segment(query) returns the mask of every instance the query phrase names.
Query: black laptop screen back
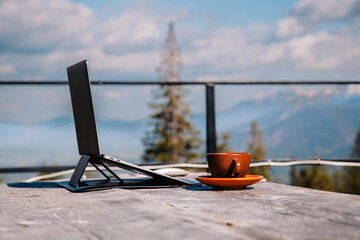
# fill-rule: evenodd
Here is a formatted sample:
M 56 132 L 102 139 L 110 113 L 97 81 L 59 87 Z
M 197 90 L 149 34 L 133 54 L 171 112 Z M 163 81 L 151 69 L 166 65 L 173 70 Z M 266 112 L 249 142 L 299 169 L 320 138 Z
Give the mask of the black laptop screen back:
M 91 86 L 88 74 L 87 66 L 87 62 L 88 61 L 84 60 L 67 68 L 67 72 L 69 84 L 72 105 L 78 145 L 79 155 L 87 155 L 100 156 L 100 151 L 97 132 L 96 123 L 91 93 Z

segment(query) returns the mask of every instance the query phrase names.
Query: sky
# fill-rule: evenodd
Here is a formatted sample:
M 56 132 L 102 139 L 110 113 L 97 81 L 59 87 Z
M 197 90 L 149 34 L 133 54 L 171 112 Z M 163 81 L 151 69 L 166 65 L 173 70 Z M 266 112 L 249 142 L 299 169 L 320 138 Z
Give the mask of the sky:
M 169 22 L 173 22 L 184 65 L 181 80 L 360 80 L 360 0 L 279 0 L 275 1 L 261 0 L 244 1 L 232 0 L 186 0 L 115 1 L 75 0 L 0 0 L 0 80 L 66 80 L 66 67 L 85 58 L 89 63 L 89 71 L 92 80 L 157 80 L 155 69 L 160 63 L 160 52 L 165 40 Z M 53 88 L 45 89 L 1 87 L 0 92 L 0 121 L 11 121 L 25 113 L 29 121 L 44 120 L 69 114 L 69 102 L 65 91 Z M 101 111 L 109 118 L 121 117 L 129 120 L 142 118 L 149 114 L 146 103 L 151 97 L 151 89 L 147 87 L 122 89 L 104 88 L 96 94 L 103 107 Z M 217 106 L 224 110 L 231 107 L 239 100 L 264 94 L 245 88 L 240 93 L 238 87 L 219 88 Z M 191 90 L 190 95 L 194 102 L 194 109 L 201 112 L 204 107 L 203 89 L 199 87 Z M 112 106 L 118 106 L 121 111 L 112 111 Z M 29 111 L 29 100 L 33 103 Z M 116 112 L 127 112 L 126 116 Z M 129 101 L 136 105 L 129 106 Z

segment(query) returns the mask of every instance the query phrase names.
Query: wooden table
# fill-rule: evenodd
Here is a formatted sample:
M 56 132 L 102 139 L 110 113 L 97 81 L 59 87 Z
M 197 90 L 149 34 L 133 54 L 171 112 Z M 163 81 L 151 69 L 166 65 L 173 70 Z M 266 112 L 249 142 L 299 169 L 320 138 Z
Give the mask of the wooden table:
M 186 188 L 152 189 L 124 190 L 119 188 L 107 190 L 82 193 L 72 193 L 62 188 L 57 187 L 55 182 L 0 184 L 0 239 L 207 239 L 360 239 L 360 196 L 320 191 L 266 182 L 259 182 L 244 190 L 224 191 L 216 191 L 206 186 L 201 186 Z

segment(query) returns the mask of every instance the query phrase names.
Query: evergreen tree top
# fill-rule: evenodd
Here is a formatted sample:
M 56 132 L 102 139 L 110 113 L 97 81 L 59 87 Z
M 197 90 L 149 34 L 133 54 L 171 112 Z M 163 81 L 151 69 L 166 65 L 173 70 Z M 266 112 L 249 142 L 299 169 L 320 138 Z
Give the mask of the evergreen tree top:
M 164 82 L 175 81 L 180 81 L 180 75 L 182 68 L 181 51 L 176 41 L 176 37 L 174 29 L 174 25 L 171 21 L 169 24 L 168 34 L 164 45 L 161 54 L 161 59 L 160 66 L 156 70 L 159 75 L 159 80 Z
M 167 40 L 166 38 L 166 43 L 176 43 L 176 37 L 175 35 L 174 26 L 173 22 L 170 22 L 169 24 L 168 33 Z

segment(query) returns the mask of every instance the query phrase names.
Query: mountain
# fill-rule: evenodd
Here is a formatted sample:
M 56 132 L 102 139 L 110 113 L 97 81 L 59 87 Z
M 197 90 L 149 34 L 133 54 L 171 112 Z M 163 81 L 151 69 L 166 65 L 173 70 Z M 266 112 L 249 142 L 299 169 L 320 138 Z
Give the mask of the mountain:
M 293 91 L 280 92 L 260 99 L 256 99 L 240 102 L 230 109 L 222 112 L 216 112 L 217 133 L 230 132 L 230 144 L 235 152 L 246 151 L 246 144 L 249 139 L 249 134 L 251 121 L 256 120 L 262 133 L 267 153 L 267 158 L 288 158 L 293 155 L 299 158 L 313 157 L 315 153 L 322 157 L 348 157 L 350 153 L 355 136 L 360 126 L 360 96 L 357 90 L 349 87 L 322 88 L 316 91 L 304 91 L 297 89 Z M 0 166 L 38 165 L 42 164 L 53 165 L 76 164 L 78 157 L 74 125 L 72 117 L 65 117 L 29 124 L 0 122 Z M 135 121 L 126 121 L 118 119 L 98 121 L 98 130 L 102 152 L 135 163 L 141 162 L 141 155 L 143 150 L 142 139 L 146 131 L 149 119 L 143 119 Z M 194 114 L 193 123 L 201 132 L 201 136 L 205 138 L 206 119 L 204 114 Z
M 357 131 L 360 126 L 360 107 L 340 106 L 324 103 L 322 104 L 316 104 L 299 110 L 289 116 L 284 120 L 275 123 L 264 131 L 264 141 L 268 150 L 268 157 L 273 158 L 285 158 L 293 155 L 300 158 L 313 157 L 315 154 L 325 158 L 345 157 L 349 157 L 351 148 Z
M 307 158 L 312 157 L 316 154 L 323 158 L 347 157 L 349 156 L 356 134 L 360 126 L 360 95 L 349 95 L 339 89 L 335 91 L 331 92 L 327 89 L 327 94 L 320 93 L 315 95 L 298 95 L 293 92 L 281 93 L 274 97 L 268 98 L 256 103 L 259 108 L 257 109 L 260 113 L 252 119 L 257 121 L 260 130 L 262 130 L 264 143 L 267 150 L 267 158 L 288 158 L 292 156 L 299 158 Z M 233 134 L 230 141 L 233 148 L 242 151 L 246 151 L 246 142 L 249 137 L 250 121 L 245 122 L 240 122 L 235 126 L 223 130 Z M 274 104 L 277 107 L 267 107 Z

